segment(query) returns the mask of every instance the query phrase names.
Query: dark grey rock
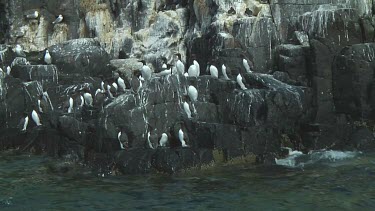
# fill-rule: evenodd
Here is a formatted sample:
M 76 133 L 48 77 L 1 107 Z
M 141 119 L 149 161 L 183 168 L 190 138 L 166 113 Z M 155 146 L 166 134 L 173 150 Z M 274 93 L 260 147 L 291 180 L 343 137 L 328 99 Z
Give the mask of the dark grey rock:
M 69 74 L 70 77 L 95 76 L 110 76 L 111 74 L 109 66 L 108 67 L 110 57 L 107 53 L 97 40 L 93 39 L 85 38 L 80 39 L 70 40 L 63 43 L 54 45 L 48 48 L 50 52 L 51 56 L 53 60 L 53 64 L 57 66 L 59 70 L 60 74 Z
M 374 96 L 370 87 L 372 87 L 374 82 L 373 78 L 374 74 L 375 63 L 373 59 L 375 55 L 374 53 L 375 45 L 370 43 L 368 44 L 359 44 L 344 48 L 336 58 L 334 63 L 333 78 L 333 90 L 335 107 L 337 112 L 342 113 L 349 114 L 356 119 L 366 119 L 373 115 L 373 107 L 375 105 L 370 103 L 373 102 Z
M 373 151 L 375 148 L 375 140 L 373 132 L 371 131 L 367 128 L 359 128 L 359 129 L 355 131 L 352 135 L 350 139 L 352 144 L 356 147 L 355 148 L 361 151 Z

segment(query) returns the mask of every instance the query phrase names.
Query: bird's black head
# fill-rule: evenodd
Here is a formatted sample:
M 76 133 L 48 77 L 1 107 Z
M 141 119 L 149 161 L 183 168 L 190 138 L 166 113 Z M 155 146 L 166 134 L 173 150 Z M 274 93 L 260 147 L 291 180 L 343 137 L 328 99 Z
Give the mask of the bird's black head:
M 133 70 L 133 76 L 137 77 L 141 76 L 141 72 L 138 70 Z
M 23 114 L 24 117 L 27 117 L 28 116 L 28 112 L 24 111 Z
M 248 8 L 246 8 L 245 13 L 246 15 L 251 16 L 253 15 L 253 12 Z
M 167 69 L 169 69 L 173 67 L 175 65 L 169 64 L 167 64 Z
M 228 14 L 236 14 L 236 12 L 234 8 L 232 7 L 230 7 L 229 11 L 228 9 Z
M 139 60 L 139 63 L 140 61 L 143 65 L 147 65 L 146 64 L 145 60 Z
M 85 93 L 90 93 L 90 91 L 89 87 L 84 87 L 82 91 Z
M 168 61 L 166 57 L 162 56 L 164 57 L 161 57 L 161 61 L 162 60 L 164 64 L 167 64 Z
M 181 59 L 181 54 L 179 53 L 174 54 L 177 56 L 180 61 Z
M 197 57 L 196 54 L 191 54 L 191 60 L 196 60 Z

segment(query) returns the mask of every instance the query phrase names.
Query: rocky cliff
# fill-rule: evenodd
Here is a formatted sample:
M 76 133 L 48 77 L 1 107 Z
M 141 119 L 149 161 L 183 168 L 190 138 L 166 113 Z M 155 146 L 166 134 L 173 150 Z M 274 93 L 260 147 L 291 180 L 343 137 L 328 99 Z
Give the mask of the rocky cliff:
M 125 0 L 69 0 L 65 1 L 17 0 L 0 0 L 0 66 L 4 71 L 0 78 L 0 145 L 3 150 L 12 148 L 35 152 L 86 163 L 100 171 L 117 170 L 126 173 L 165 172 L 171 173 L 184 169 L 228 160 L 238 157 L 250 157 L 259 162 L 270 162 L 283 154 L 282 147 L 288 147 L 306 152 L 315 149 L 349 149 L 370 150 L 375 148 L 373 132 L 374 106 L 375 102 L 374 79 L 375 56 L 373 11 L 375 6 L 372 0 Z M 137 60 L 144 59 L 154 72 L 160 71 L 164 56 L 171 65 L 176 63 L 175 53 L 180 53 L 186 69 L 196 60 L 200 63 L 201 77 L 186 77 L 177 74 L 165 77 L 152 77 L 150 81 L 146 81 L 137 93 L 132 92 L 132 75 L 143 66 Z M 103 80 L 111 83 L 120 75 L 125 79 L 126 89 L 112 92 L 104 91 L 101 101 L 95 93 Z M 219 71 L 219 79 L 212 77 L 206 68 L 208 61 L 220 69 L 224 63 L 230 80 L 226 80 Z M 198 89 L 198 99 L 193 101 L 188 97 L 187 88 L 191 85 Z M 34 125 L 30 114 L 34 109 L 39 113 L 43 126 Z M 27 131 L 21 131 L 19 124 L 26 114 L 31 117 Z M 93 105 L 80 104 L 85 92 L 95 97 Z M 15 44 L 21 44 L 26 54 L 26 60 L 15 53 Z M 240 72 L 248 90 L 242 90 L 235 80 Z M 168 147 L 159 147 L 159 140 L 164 132 L 168 137 Z M 43 60 L 46 48 L 50 52 L 53 64 L 46 64 Z M 178 137 L 180 128 L 189 147 L 182 147 Z M 248 60 L 253 72 L 246 72 L 241 56 Z M 63 22 L 51 24 L 60 13 L 64 16 Z M 185 102 L 193 113 L 190 119 L 184 110 Z M 36 11 L 40 14 L 36 19 L 24 16 Z M 73 112 L 68 112 L 70 98 L 74 101 Z M 8 65 L 12 68 L 10 74 L 5 74 Z

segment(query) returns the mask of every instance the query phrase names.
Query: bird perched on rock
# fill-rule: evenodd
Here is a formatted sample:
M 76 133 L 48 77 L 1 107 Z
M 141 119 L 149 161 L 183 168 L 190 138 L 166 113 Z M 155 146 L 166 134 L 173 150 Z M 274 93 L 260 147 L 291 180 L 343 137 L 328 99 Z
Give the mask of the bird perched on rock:
M 39 99 L 37 100 L 38 108 L 39 112 L 42 113 L 43 113 L 43 110 L 41 106 L 41 100 L 43 95 L 39 96 Z
M 142 86 L 142 83 L 140 79 L 139 78 L 141 74 L 138 70 L 135 70 L 133 73 L 133 74 L 132 78 L 130 82 L 132 91 L 136 94 L 137 94 Z
M 190 66 L 188 70 L 188 76 L 191 77 L 198 77 L 199 75 L 199 73 L 196 65 L 194 64 L 190 65 Z
M 168 135 L 165 133 L 164 132 L 161 136 L 159 143 L 159 146 L 164 147 L 166 147 L 168 142 Z
M 69 101 L 68 113 L 73 113 L 73 104 L 74 104 L 72 96 L 71 98 L 70 96 Z
M 176 53 L 178 54 L 174 54 L 178 57 L 177 63 L 176 61 L 176 66 L 178 74 L 183 75 L 184 75 L 185 71 L 185 66 L 181 60 L 181 55 L 180 53 Z
M 253 12 L 248 8 L 247 7 L 244 14 L 249 17 L 252 17 L 253 16 Z
M 237 78 L 236 79 L 238 84 L 241 88 L 242 90 L 246 90 L 247 89 L 242 80 L 242 78 L 241 74 L 238 74 Z
M 32 13 L 25 14 L 25 18 L 28 19 L 37 19 L 39 16 L 39 12 L 35 10 L 36 11 L 30 12 Z
M 226 67 L 223 63 L 222 66 L 221 70 L 222 68 L 222 73 L 224 77 L 225 80 L 230 80 L 228 76 L 227 75 L 226 71 Z
M 227 13 L 230 15 L 232 15 L 236 14 L 236 12 L 234 8 L 232 7 L 231 6 Z
M 74 102 L 72 107 L 81 108 L 83 107 L 85 101 L 84 100 L 83 95 L 82 97 L 83 91 L 78 91 L 80 92 L 77 92 L 72 95 L 71 96 L 72 100 L 73 98 L 73 102 Z
M 167 68 L 167 64 L 168 62 L 166 57 L 163 57 L 161 58 L 162 62 L 162 69 L 163 69 Z
M 172 73 L 172 66 L 174 65 L 169 64 L 168 63 L 166 68 L 164 68 L 161 72 L 154 74 L 159 77 L 164 76 L 171 75 Z
M 143 60 L 138 61 L 141 62 L 143 65 L 141 69 L 141 72 L 142 76 L 146 82 L 147 81 L 151 79 L 151 77 L 152 72 L 150 68 L 150 67 L 147 66 L 145 61 Z
M 191 84 L 188 88 L 188 94 L 191 101 L 193 102 L 197 101 L 198 93 L 197 89 L 193 86 Z
M 128 137 L 124 130 L 125 129 L 121 129 L 119 132 L 117 137 L 120 145 L 120 148 L 123 150 L 127 148 L 128 146 Z
M 25 52 L 24 54 L 23 49 L 18 43 L 15 48 L 16 55 L 19 57 L 26 57 Z
M 101 107 L 101 109 L 103 105 L 106 98 L 106 95 L 104 90 L 98 89 L 97 89 L 95 93 L 95 97 L 94 104 L 96 107 Z
M 7 72 L 6 70 L 7 75 L 10 75 L 11 74 L 11 70 L 10 66 L 7 66 Z
M 51 55 L 50 55 L 48 50 L 45 51 L 44 59 L 45 63 L 49 65 L 53 62 L 52 61 Z
M 56 24 L 62 22 L 63 18 L 64 17 L 60 14 L 56 19 L 56 20 L 52 22 L 52 24 Z
M 198 77 L 200 74 L 200 66 L 198 62 L 196 60 L 196 56 L 197 55 L 193 54 L 191 56 L 192 61 L 193 59 L 193 64 L 189 67 L 188 71 L 188 75 L 194 77 Z
M 216 66 L 212 65 L 213 64 L 208 63 L 209 67 L 210 75 L 213 77 L 217 79 L 218 77 L 218 68 L 217 70 Z
M 151 149 L 154 149 L 154 147 L 151 141 L 151 134 L 150 130 L 147 134 L 147 147 Z
M 249 64 L 244 55 L 241 55 L 243 65 L 245 68 L 246 72 L 251 73 L 252 72 Z
M 105 85 L 107 85 L 105 80 L 103 76 L 99 77 L 101 78 L 101 84 L 100 84 L 102 92 L 103 91 L 105 91 L 107 86 Z
M 189 104 L 186 102 L 184 102 L 183 105 L 184 110 L 186 114 L 189 119 L 191 118 L 191 113 L 192 115 Z
M 107 89 L 108 97 L 112 99 L 112 97 L 113 99 L 115 95 L 116 97 L 116 88 L 117 84 L 116 86 L 112 86 L 114 85 L 113 82 L 111 86 L 110 84 L 107 85 Z
M 188 147 L 188 145 L 186 143 L 184 139 L 184 133 L 181 128 L 178 133 L 179 140 L 180 140 L 182 148 L 183 147 Z
M 42 124 L 41 123 L 39 114 L 38 114 L 34 109 L 31 114 L 32 119 L 37 126 L 41 126 Z
M 84 89 L 83 99 L 84 97 L 85 105 L 89 106 L 93 106 L 93 98 L 90 92 L 88 92 L 90 91 L 86 89 L 85 91 Z
M 201 75 L 200 74 L 200 67 L 199 63 L 195 60 L 193 60 L 193 64 L 195 65 L 198 72 L 198 75 L 197 76 Z
M 29 121 L 28 113 L 26 112 L 24 112 L 23 119 L 22 117 L 19 124 L 19 128 L 20 128 L 22 132 L 24 132 L 28 129 L 27 128 Z
M 126 88 L 125 82 L 124 79 L 120 78 L 122 77 L 120 75 L 117 79 L 117 83 L 119 87 L 120 91 L 124 92 Z

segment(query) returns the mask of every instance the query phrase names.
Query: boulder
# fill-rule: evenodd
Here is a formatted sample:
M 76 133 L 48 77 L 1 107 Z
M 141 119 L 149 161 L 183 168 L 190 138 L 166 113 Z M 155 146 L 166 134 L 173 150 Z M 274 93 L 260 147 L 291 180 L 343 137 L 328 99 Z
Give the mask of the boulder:
M 109 67 L 109 63 L 110 59 L 108 54 L 100 44 L 97 40 L 93 39 L 85 38 L 79 39 L 71 40 L 58 44 L 49 47 L 48 49 L 50 52 L 53 62 L 53 64 L 57 66 L 59 70 L 59 74 L 68 75 L 72 78 L 86 76 L 97 77 L 101 75 L 107 77 L 111 76 L 111 72 Z

